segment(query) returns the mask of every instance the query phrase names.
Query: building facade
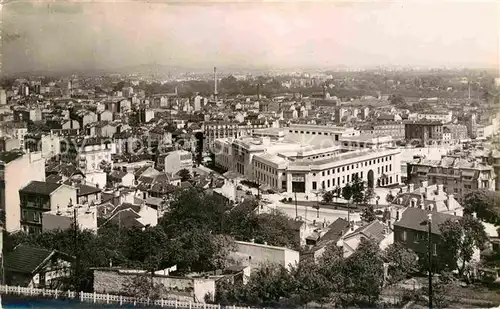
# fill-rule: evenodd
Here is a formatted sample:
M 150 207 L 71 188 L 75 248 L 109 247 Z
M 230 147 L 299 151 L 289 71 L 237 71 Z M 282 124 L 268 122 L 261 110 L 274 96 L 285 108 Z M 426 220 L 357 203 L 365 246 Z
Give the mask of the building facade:
M 76 208 L 77 192 L 76 188 L 63 184 L 34 181 L 31 182 L 19 190 L 19 194 L 21 214 L 20 226 L 23 231 L 29 233 L 40 233 L 42 230 L 42 213 L 49 211 L 56 211 L 69 208 L 74 204 Z
M 443 123 L 439 121 L 419 120 L 421 121 L 411 121 L 405 122 L 405 139 L 413 144 L 427 145 L 436 144 L 441 144 L 443 139 Z
M 31 181 L 45 181 L 45 161 L 40 152 L 24 154 L 16 152 L 17 153 L 0 153 L 0 208 L 2 212 L 2 220 L 5 225 L 6 232 L 15 232 L 21 229 L 20 222 L 21 218 L 19 190 Z
M 408 163 L 408 182 L 418 185 L 426 181 L 431 185 L 443 185 L 443 190 L 448 194 L 453 194 L 460 202 L 467 193 L 478 190 L 495 190 L 496 186 L 496 175 L 493 167 L 483 162 L 478 162 L 474 159 L 466 159 L 458 157 L 446 156 L 439 160 L 434 160 L 418 159 Z
M 285 128 L 285 130 L 292 131 L 292 136 L 288 135 L 285 139 L 265 137 L 246 137 L 238 139 L 225 139 L 217 140 L 214 147 L 215 153 L 215 164 L 221 168 L 239 173 L 248 179 L 278 191 L 290 193 L 296 192 L 309 194 L 322 190 L 331 190 L 337 187 L 341 187 L 350 182 L 355 175 L 359 177 L 372 186 L 386 186 L 397 184 L 401 181 L 400 168 L 400 150 L 386 147 L 385 141 L 378 143 L 369 138 L 357 135 L 355 131 L 344 132 L 337 128 L 317 126 Z

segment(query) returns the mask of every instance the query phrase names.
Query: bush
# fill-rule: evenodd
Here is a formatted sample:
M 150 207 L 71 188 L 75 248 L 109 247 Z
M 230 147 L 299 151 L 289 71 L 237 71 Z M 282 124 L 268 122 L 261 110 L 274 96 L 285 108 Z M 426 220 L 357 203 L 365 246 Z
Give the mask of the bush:
M 288 200 L 289 204 L 290 203 L 293 201 L 291 197 L 289 197 Z

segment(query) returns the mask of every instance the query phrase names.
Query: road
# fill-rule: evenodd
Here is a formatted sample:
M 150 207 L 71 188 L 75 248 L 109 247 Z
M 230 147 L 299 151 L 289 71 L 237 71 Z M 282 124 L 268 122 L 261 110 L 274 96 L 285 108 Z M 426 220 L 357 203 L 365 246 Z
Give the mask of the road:
M 298 216 L 303 218 L 308 222 L 313 222 L 314 220 L 317 222 L 324 222 L 331 223 L 335 221 L 336 219 L 341 218 L 347 219 L 348 215 L 346 210 L 324 209 L 320 207 L 319 211 L 311 207 L 304 206 L 298 205 L 297 210 Z M 296 217 L 296 212 L 295 205 L 285 204 L 278 202 L 276 203 L 270 204 L 263 206 L 269 210 L 278 210 L 291 217 L 294 218 Z M 360 214 L 351 212 L 350 215 L 350 220 L 359 221 L 360 219 Z

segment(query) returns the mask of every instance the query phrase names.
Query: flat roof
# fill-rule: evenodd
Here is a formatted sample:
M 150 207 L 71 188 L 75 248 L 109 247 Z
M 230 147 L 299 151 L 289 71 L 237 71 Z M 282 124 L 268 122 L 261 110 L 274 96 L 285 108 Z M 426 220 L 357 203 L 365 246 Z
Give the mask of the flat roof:
M 359 161 L 368 157 L 384 156 L 386 155 L 399 153 L 399 149 L 368 149 L 370 150 L 352 151 L 334 156 L 316 159 L 309 159 L 297 160 L 289 163 L 291 167 L 295 166 L 299 167 L 304 166 L 315 166 L 322 165 L 330 163 L 338 163 L 341 161 L 346 161 L 357 158 Z

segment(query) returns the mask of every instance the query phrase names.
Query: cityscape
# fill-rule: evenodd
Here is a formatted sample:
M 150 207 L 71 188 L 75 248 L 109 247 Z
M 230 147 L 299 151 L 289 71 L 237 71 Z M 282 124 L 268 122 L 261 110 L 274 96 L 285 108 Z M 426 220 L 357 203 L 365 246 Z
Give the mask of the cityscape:
M 1 227 L 0 308 L 119 308 L 126 307 L 207 309 L 234 308 L 500 308 L 500 45 L 500 12 L 495 2 L 469 3 L 451 1 L 431 3 L 403 2 L 359 3 L 340 2 L 254 3 L 177 2 L 149 3 L 103 1 L 94 3 L 25 2 L 3 4 L 0 85 L 0 221 Z M 472 13 L 475 22 L 463 23 Z

